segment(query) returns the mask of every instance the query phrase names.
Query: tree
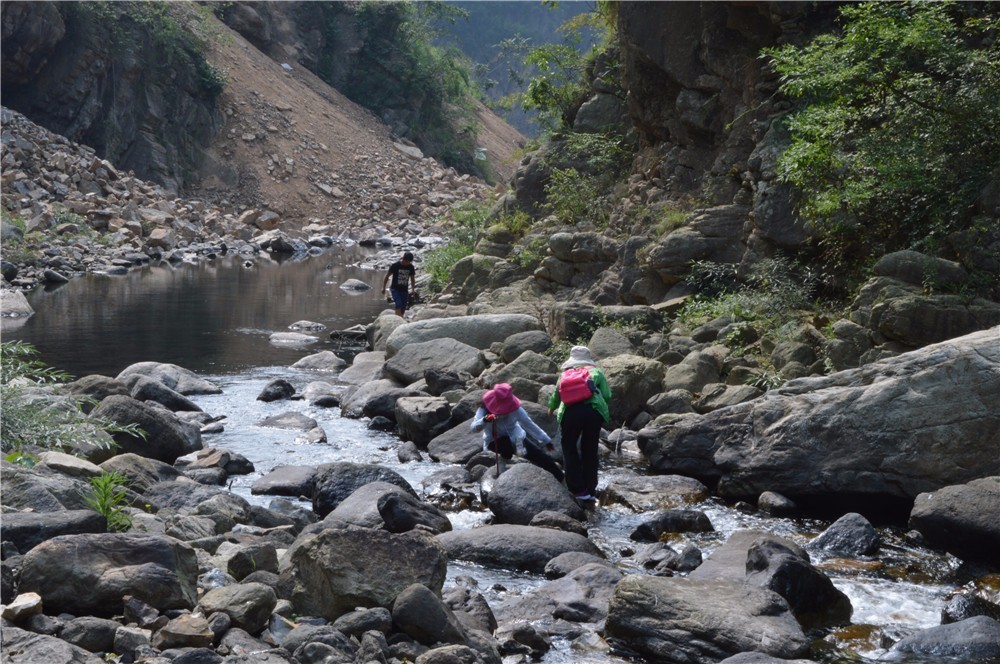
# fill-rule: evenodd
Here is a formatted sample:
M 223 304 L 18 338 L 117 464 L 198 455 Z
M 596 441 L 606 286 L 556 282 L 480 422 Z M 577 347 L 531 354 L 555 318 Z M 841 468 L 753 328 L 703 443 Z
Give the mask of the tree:
M 863 246 L 867 254 L 910 246 L 931 251 L 950 232 L 968 226 L 973 219 L 975 203 L 987 182 L 1000 174 L 1000 52 L 996 43 L 997 11 L 994 3 L 878 2 L 847 5 L 840 9 L 841 32 L 819 36 L 804 46 L 789 45 L 764 51 L 781 77 L 781 91 L 804 102 L 802 108 L 786 118 L 793 140 L 778 162 L 781 177 L 800 191 L 800 214 L 818 231 L 838 260 Z

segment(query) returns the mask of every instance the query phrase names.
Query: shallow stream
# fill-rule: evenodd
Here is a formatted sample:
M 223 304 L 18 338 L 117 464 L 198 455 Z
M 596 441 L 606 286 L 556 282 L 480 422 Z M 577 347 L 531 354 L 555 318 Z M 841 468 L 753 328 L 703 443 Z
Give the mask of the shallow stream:
M 334 347 L 326 332 L 317 333 L 318 342 L 305 346 L 282 346 L 269 342 L 270 333 L 288 331 L 288 325 L 303 320 L 320 322 L 331 331 L 369 322 L 387 306 L 378 294 L 382 273 L 360 267 L 368 254 L 357 249 L 337 249 L 307 260 L 278 262 L 261 256 L 245 266 L 243 257 L 232 256 L 177 266 L 147 267 L 119 277 L 87 276 L 50 291 L 38 290 L 27 296 L 37 313 L 17 327 L 4 326 L 4 340 L 22 339 L 39 348 L 44 363 L 78 376 L 96 373 L 113 376 L 130 364 L 141 361 L 171 362 L 192 370 L 222 386 L 223 394 L 192 398 L 208 413 L 226 417 L 224 433 L 204 436 L 204 445 L 236 451 L 255 463 L 254 475 L 233 477 L 231 489 L 251 501 L 266 505 L 271 498 L 249 494 L 252 481 L 279 465 L 314 465 L 337 461 L 377 463 L 396 470 L 420 492 L 422 480 L 442 467 L 430 461 L 401 464 L 396 458 L 397 436 L 367 429 L 366 421 L 341 418 L 338 410 L 313 407 L 304 401 L 259 402 L 255 399 L 268 382 L 281 377 L 300 388 L 312 380 L 329 378 L 288 368 L 299 357 Z M 877 561 L 827 561 L 818 563 L 850 598 L 854 609 L 853 625 L 823 636 L 814 658 L 829 661 L 875 661 L 893 641 L 914 630 L 938 625 L 946 594 L 955 589 L 956 559 L 909 545 L 899 530 L 881 529 L 884 545 Z M 717 532 L 690 536 L 706 555 L 734 531 L 743 528 L 766 530 L 804 543 L 829 524 L 817 521 L 766 518 L 713 500 L 693 506 L 706 512 Z M 629 540 L 629 534 L 647 515 L 630 513 L 625 507 L 597 507 L 589 521 L 590 538 L 626 573 L 641 571 L 626 555 L 645 546 Z M 459 561 L 449 564 L 449 577 L 472 575 L 491 605 L 545 583 L 541 576 L 486 569 Z M 557 640 L 544 662 L 624 662 L 609 653 L 599 637 Z M 327 433 L 328 444 L 296 443 L 294 432 L 257 426 L 264 418 L 290 410 L 302 412 L 317 420 Z M 602 463 L 602 486 L 618 475 L 645 472 L 641 461 L 609 452 Z M 449 514 L 455 528 L 470 528 L 485 522 L 489 512 L 468 510 Z M 349 294 L 338 286 L 350 277 L 373 285 L 373 291 Z

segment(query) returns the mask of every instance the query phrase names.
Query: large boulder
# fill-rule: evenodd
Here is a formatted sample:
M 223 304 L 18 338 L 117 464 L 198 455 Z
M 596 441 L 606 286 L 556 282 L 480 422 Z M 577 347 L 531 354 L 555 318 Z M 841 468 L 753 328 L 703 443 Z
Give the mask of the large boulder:
M 482 450 L 483 441 L 481 432 L 475 432 L 470 429 L 471 420 L 467 420 L 438 435 L 428 443 L 427 448 L 430 458 L 441 463 L 450 463 L 465 464 Z
M 820 500 L 834 494 L 880 496 L 900 502 L 914 499 L 919 493 L 1000 473 L 1000 455 L 996 454 L 1000 433 L 1000 328 L 994 328 L 828 376 L 796 379 L 752 402 L 674 421 L 655 421 L 639 433 L 639 446 L 656 472 L 673 472 L 704 478 L 719 478 L 718 492 L 725 497 L 752 499 L 769 489 L 802 503 L 805 498 Z
M 5 626 L 0 633 L 0 646 L 4 653 L 4 661 L 13 664 L 31 664 L 35 663 L 56 664 L 103 664 L 104 659 L 57 637 L 43 634 L 38 634 L 12 626 Z
M 438 540 L 447 551 L 450 558 L 469 561 L 491 567 L 542 573 L 549 560 L 565 552 L 578 551 L 604 557 L 599 549 L 584 536 L 555 529 L 520 525 L 492 525 L 444 533 L 438 536 Z
M 637 355 L 619 355 L 600 360 L 599 365 L 606 375 L 612 396 L 609 404 L 612 421 L 626 423 L 641 412 L 649 396 L 660 392 L 665 372 L 665 366 L 658 361 L 644 358 Z
M 91 415 L 102 417 L 121 425 L 136 425 L 145 433 L 145 437 L 126 432 L 115 432 L 113 436 L 121 452 L 132 453 L 172 464 L 177 458 L 202 448 L 201 434 L 198 427 L 180 420 L 170 412 L 129 397 L 113 395 L 103 400 Z
M 447 338 L 455 339 L 474 348 L 482 350 L 489 348 L 491 344 L 502 341 L 514 334 L 528 331 L 545 329 L 537 318 L 524 314 L 485 314 L 471 316 L 433 319 L 420 321 L 401 326 L 394 330 L 386 341 L 386 357 L 390 358 L 403 348 L 411 344 Z
M 54 512 L 66 509 L 75 510 L 85 510 L 90 508 L 83 497 L 88 495 L 89 484 L 81 479 L 70 477 L 50 469 L 37 467 L 29 468 L 3 460 L 0 464 L 0 488 L 2 488 L 3 506 L 12 509 L 41 512 Z
M 781 596 L 772 591 L 729 580 L 701 580 L 634 575 L 627 577 L 617 585 L 610 603 L 604 636 L 613 643 L 628 651 L 665 663 L 715 662 L 728 656 L 748 651 L 759 651 L 785 660 L 807 654 L 809 641 Z
M 692 503 L 704 501 L 709 497 L 709 490 L 704 484 L 695 479 L 676 475 L 637 475 L 633 476 L 618 476 L 610 478 L 602 496 L 602 504 L 620 504 L 636 512 L 644 512 L 682 507 Z
M 193 372 L 173 364 L 153 362 L 141 362 L 129 366 L 119 373 L 115 380 L 124 382 L 127 377 L 136 374 L 143 375 L 156 380 L 175 391 L 185 396 L 195 394 L 219 394 L 223 391 L 215 384 L 198 376 Z
M 496 516 L 499 523 L 528 525 L 537 514 L 544 511 L 557 512 L 578 520 L 584 520 L 585 514 L 563 485 L 548 471 L 529 463 L 520 463 L 512 466 L 498 478 L 489 494 L 487 502 L 489 508 Z
M 423 448 L 436 436 L 449 428 L 451 413 L 450 403 L 445 399 L 440 397 L 402 397 L 395 402 L 395 417 L 401 438 L 412 441 Z
M 996 553 L 1000 548 L 1000 523 L 997 518 L 1000 513 L 1000 476 L 993 476 L 972 481 L 962 485 L 946 486 L 936 491 L 920 494 L 916 497 L 909 519 L 910 527 L 919 531 L 928 543 L 966 559 L 981 560 L 996 560 Z
M 134 399 L 145 402 L 151 401 L 157 403 L 174 412 L 182 411 L 195 412 L 200 412 L 202 409 L 189 399 L 159 381 L 140 374 L 129 375 L 125 380 L 130 389 L 130 396 Z
M 455 614 L 442 600 L 440 596 L 421 584 L 414 584 L 403 590 L 396 598 L 392 608 L 392 620 L 396 628 L 422 644 L 431 646 L 437 643 L 465 643 L 465 631 Z
M 276 495 L 297 497 L 302 496 L 312 496 L 314 491 L 317 469 L 311 466 L 278 466 L 255 481 L 251 486 L 251 494 L 256 495 Z
M 58 536 L 87 533 L 102 533 L 107 531 L 107 524 L 104 516 L 92 510 L 62 510 L 53 512 L 8 512 L 3 515 L 3 540 L 12 542 L 19 551 L 25 552 L 37 545 Z
M 251 582 L 219 587 L 208 591 L 199 601 L 199 609 L 206 617 L 217 612 L 225 613 L 230 619 L 233 625 L 255 635 L 266 625 L 277 602 L 275 590 L 266 584 Z
M 370 381 L 347 393 L 341 404 L 341 415 L 350 418 L 383 416 L 393 420 L 395 416 L 395 407 L 397 400 L 403 397 L 425 397 L 430 395 L 420 390 L 399 386 L 395 381 L 387 379 L 379 379 Z
M 622 573 L 609 564 L 599 561 L 586 563 L 574 569 L 561 578 L 542 585 L 530 592 L 500 603 L 496 609 L 499 618 L 505 622 L 521 620 L 530 622 L 545 617 L 550 617 L 575 622 L 597 622 L 607 617 L 609 601 L 616 586 L 623 578 Z
M 130 595 L 161 611 L 171 609 L 192 609 L 197 601 L 198 560 L 194 550 L 172 538 L 158 535 L 118 534 L 83 534 L 61 536 L 40 544 L 24 555 L 19 586 L 19 592 L 37 592 L 42 598 L 47 611 L 54 613 L 65 612 L 80 615 L 112 616 L 121 610 L 123 596 Z
M 416 497 L 416 493 L 410 484 L 398 473 L 388 468 L 374 464 L 360 464 L 349 462 L 337 462 L 318 466 L 313 494 L 313 509 L 320 517 L 324 517 L 332 511 L 344 500 L 361 487 L 372 482 L 385 482 L 397 486 Z
M 131 453 L 124 453 L 115 456 L 101 464 L 100 468 L 105 472 L 119 472 L 127 478 L 129 487 L 139 493 L 145 493 L 148 488 L 160 482 L 172 481 L 181 476 L 181 472 L 173 466 L 161 461 Z
M 441 338 L 428 341 L 408 344 L 392 355 L 385 365 L 385 370 L 387 374 L 404 385 L 408 385 L 422 379 L 426 370 L 450 370 L 467 373 L 474 377 L 479 375 L 486 368 L 486 362 L 481 350 L 451 338 Z
M 414 583 L 423 584 L 436 594 L 440 594 L 447 569 L 447 556 L 444 550 L 430 535 L 416 531 L 395 535 L 381 530 L 359 528 L 341 530 L 331 529 L 300 538 L 287 553 L 287 565 L 281 574 L 278 591 L 281 597 L 291 601 L 297 613 L 304 615 L 317 615 L 332 620 L 358 607 L 389 607 L 400 593 Z
M 339 503 L 335 509 L 323 520 L 327 522 L 339 522 L 367 528 L 383 528 L 384 522 L 377 505 L 381 500 L 393 494 L 411 495 L 397 485 L 386 482 L 377 481 L 368 483 L 360 487 Z
M 1000 660 L 1000 621 L 984 616 L 976 616 L 959 622 L 937 626 L 922 630 L 903 638 L 893 646 L 888 655 L 889 661 L 942 661 L 991 662 Z

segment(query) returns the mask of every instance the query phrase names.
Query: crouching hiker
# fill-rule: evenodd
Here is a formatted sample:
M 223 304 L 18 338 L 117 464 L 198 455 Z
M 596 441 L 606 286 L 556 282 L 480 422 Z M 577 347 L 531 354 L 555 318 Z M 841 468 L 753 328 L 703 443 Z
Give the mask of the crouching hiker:
M 510 460 L 515 453 L 526 458 L 530 462 L 550 472 L 559 482 L 563 482 L 563 473 L 556 461 L 536 446 L 528 437 L 541 442 L 550 451 L 554 452 L 555 448 L 548 434 L 537 425 L 521 405 L 521 401 L 514 395 L 511 386 L 506 383 L 499 383 L 492 389 L 486 392 L 471 424 L 472 431 L 483 431 L 483 450 L 497 453 L 498 459 L 498 473 L 506 470 L 506 462 Z

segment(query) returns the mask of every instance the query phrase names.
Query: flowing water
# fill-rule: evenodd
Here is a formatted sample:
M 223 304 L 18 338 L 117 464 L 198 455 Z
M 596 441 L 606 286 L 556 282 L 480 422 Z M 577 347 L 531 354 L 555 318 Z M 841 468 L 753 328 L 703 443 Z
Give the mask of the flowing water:
M 224 433 L 204 436 L 204 445 L 234 450 L 255 463 L 254 475 L 233 477 L 230 489 L 251 501 L 266 505 L 270 498 L 250 495 L 250 484 L 261 475 L 280 465 L 311 465 L 339 461 L 383 464 L 397 471 L 419 491 L 424 479 L 442 467 L 430 461 L 402 464 L 396 459 L 397 436 L 367 429 L 365 421 L 340 418 L 338 410 L 313 407 L 304 401 L 260 402 L 255 399 L 268 382 L 281 377 L 300 387 L 323 376 L 287 368 L 300 357 L 325 349 L 335 349 L 326 332 L 315 333 L 319 340 L 307 346 L 284 346 L 269 342 L 270 333 L 287 331 L 290 324 L 304 319 L 324 324 L 330 331 L 368 322 L 387 307 L 378 295 L 383 273 L 365 268 L 366 252 L 345 247 L 307 260 L 278 262 L 268 258 L 231 256 L 176 266 L 150 266 L 119 277 L 91 276 L 79 278 L 54 290 L 37 290 L 27 296 L 37 314 L 15 326 L 5 325 L 4 340 L 23 339 L 38 348 L 45 363 L 76 376 L 98 373 L 113 376 L 135 361 L 171 362 L 197 372 L 222 386 L 223 394 L 192 397 L 208 414 L 226 417 Z M 863 563 L 832 560 L 819 563 L 854 605 L 853 625 L 824 635 L 817 643 L 830 652 L 812 656 L 829 661 L 872 661 L 884 653 L 888 644 L 914 630 L 938 625 L 945 595 L 955 588 L 956 559 L 908 545 L 900 532 L 881 530 L 885 543 L 878 560 Z M 706 555 L 739 528 L 767 530 L 803 544 L 829 524 L 814 521 L 764 518 L 712 500 L 694 507 L 705 510 L 717 532 L 690 536 Z M 628 535 L 646 516 L 613 505 L 594 510 L 588 524 L 591 539 L 626 573 L 640 571 L 626 554 L 641 548 Z M 462 575 L 475 577 L 491 605 L 528 592 L 546 581 L 540 576 L 487 569 L 455 561 L 449 565 L 449 579 Z M 544 662 L 621 662 L 595 634 L 557 640 Z M 297 443 L 295 432 L 258 426 L 262 419 L 291 409 L 312 416 L 327 432 L 328 444 Z M 644 472 L 641 462 L 609 452 L 602 465 L 602 484 L 617 475 Z M 485 522 L 489 512 L 474 509 L 449 514 L 455 528 L 470 528 Z M 349 277 L 373 285 L 372 291 L 348 293 L 338 287 Z

